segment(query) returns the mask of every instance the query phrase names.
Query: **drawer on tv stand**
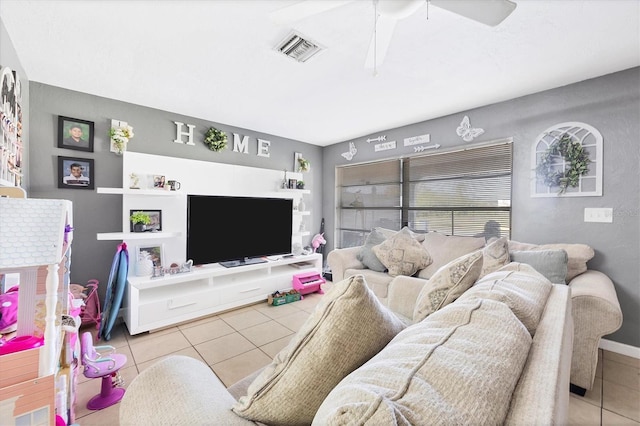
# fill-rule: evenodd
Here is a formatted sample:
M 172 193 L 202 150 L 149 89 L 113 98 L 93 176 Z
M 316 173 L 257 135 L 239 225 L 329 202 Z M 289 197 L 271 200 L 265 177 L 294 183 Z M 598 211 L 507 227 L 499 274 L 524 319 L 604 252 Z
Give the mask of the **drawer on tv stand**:
M 212 308 L 220 303 L 218 289 L 210 289 L 209 291 L 198 293 L 183 295 L 178 294 L 175 296 L 149 303 L 141 303 L 139 307 L 139 324 L 147 324 L 157 322 L 162 320 Z

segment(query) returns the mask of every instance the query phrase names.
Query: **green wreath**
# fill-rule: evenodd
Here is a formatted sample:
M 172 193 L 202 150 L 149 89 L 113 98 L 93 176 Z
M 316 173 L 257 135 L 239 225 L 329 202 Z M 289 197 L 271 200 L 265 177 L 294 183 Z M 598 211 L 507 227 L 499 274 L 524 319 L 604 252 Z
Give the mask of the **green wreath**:
M 536 168 L 536 173 L 548 187 L 555 186 L 560 187 L 559 194 L 564 193 L 569 186 L 574 187 L 578 186 L 580 176 L 588 172 L 588 164 L 591 162 L 588 154 L 584 149 L 580 142 L 573 140 L 571 136 L 567 134 L 563 134 L 558 141 L 554 142 L 545 152 L 541 157 Z M 569 163 L 569 167 L 563 171 L 559 171 L 554 167 L 558 156 L 562 157 Z
M 210 127 L 205 134 L 204 142 L 208 147 L 212 151 L 218 152 L 226 148 L 228 139 L 226 133 L 215 128 L 214 127 Z

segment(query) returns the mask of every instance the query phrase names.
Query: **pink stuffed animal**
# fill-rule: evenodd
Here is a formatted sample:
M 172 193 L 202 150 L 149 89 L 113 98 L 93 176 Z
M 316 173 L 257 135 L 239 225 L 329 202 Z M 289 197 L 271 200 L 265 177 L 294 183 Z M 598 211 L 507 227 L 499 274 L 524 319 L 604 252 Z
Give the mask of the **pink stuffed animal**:
M 320 245 L 322 245 L 326 244 L 326 240 L 323 238 L 324 233 L 320 234 L 316 234 L 313 238 L 311 244 L 314 253 L 316 252 Z

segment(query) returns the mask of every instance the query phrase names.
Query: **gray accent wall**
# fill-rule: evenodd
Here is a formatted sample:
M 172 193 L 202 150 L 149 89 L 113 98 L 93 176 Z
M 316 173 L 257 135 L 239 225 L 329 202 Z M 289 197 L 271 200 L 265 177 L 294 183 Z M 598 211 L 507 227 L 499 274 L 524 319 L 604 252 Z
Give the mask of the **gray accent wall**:
M 341 154 L 349 149 L 347 141 L 324 148 L 323 214 L 326 219 L 327 229 L 334 229 L 335 221 L 335 166 L 394 157 L 414 155 L 413 147 L 402 147 L 403 138 L 427 133 L 431 135 L 431 144 L 438 143 L 444 149 L 466 145 L 455 132 L 465 114 L 469 116 L 472 125 L 486 131 L 473 142 L 489 141 L 513 136 L 512 240 L 533 243 L 584 243 L 594 248 L 596 255 L 588 264 L 589 268 L 603 271 L 613 280 L 624 316 L 622 328 L 606 338 L 640 348 L 640 71 L 638 67 L 566 86 L 503 102 L 365 136 L 354 140 L 358 152 L 350 163 Z M 598 129 L 604 138 L 603 196 L 597 197 L 531 198 L 530 191 L 532 145 L 538 135 L 553 125 L 570 121 L 584 122 Z M 613 223 L 584 223 L 583 216 L 585 207 L 612 207 L 614 216 Z M 398 149 L 374 153 L 374 143 L 368 144 L 366 138 L 387 135 L 386 141 L 398 141 Z M 331 250 L 335 242 L 330 234 L 326 251 Z
M 321 208 L 322 156 L 320 147 L 263 133 L 91 95 L 31 81 L 30 184 L 27 195 L 33 198 L 70 199 L 74 207 L 74 241 L 72 246 L 71 269 L 71 281 L 81 284 L 94 277 L 100 281 L 100 294 L 103 301 L 112 259 L 119 241 L 98 241 L 95 234 L 122 231 L 122 200 L 120 195 L 99 194 L 94 190 L 57 188 L 57 156 L 73 156 L 95 159 L 95 187 L 122 187 L 122 157 L 109 151 L 109 130 L 112 118 L 125 121 L 133 127 L 135 135 L 128 144 L 128 150 L 136 152 L 269 169 L 293 171 L 294 152 L 299 152 L 311 162 L 311 170 L 303 175 L 307 188 L 311 190 L 311 196 L 305 196 L 305 202 L 311 205 L 312 217 L 306 220 L 307 228 L 313 233 L 319 229 Z M 95 122 L 94 153 L 57 148 L 57 120 L 59 115 Z M 212 126 L 228 133 L 229 147 L 221 153 L 211 152 L 202 141 L 206 130 Z M 177 133 L 174 121 L 195 125 L 194 138 L 195 146 L 173 143 Z M 232 136 L 233 132 L 249 137 L 249 154 L 232 152 Z M 257 156 L 257 137 L 271 142 L 269 158 Z M 238 226 L 254 226 L 259 239 L 260 227 L 268 227 L 256 212 L 255 223 L 239 223 Z M 305 237 L 304 244 L 310 244 L 310 237 Z M 200 176 L 205 181 L 208 176 Z

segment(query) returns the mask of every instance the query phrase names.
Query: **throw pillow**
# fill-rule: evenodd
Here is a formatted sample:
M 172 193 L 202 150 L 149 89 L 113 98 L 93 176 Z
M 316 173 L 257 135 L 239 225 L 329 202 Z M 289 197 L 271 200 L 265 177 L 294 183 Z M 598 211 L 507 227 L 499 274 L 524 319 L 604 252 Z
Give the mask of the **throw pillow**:
M 514 262 L 525 263 L 531 266 L 554 284 L 566 284 L 565 280 L 567 275 L 568 265 L 568 253 L 564 250 L 546 250 L 524 251 L 514 251 L 510 253 L 511 259 Z
M 373 251 L 380 260 L 386 267 L 390 276 L 406 275 L 410 276 L 414 274 L 419 270 L 424 268 L 430 264 L 432 260 L 429 254 L 422 245 L 413 238 L 409 229 L 405 227 L 392 237 L 380 244 L 373 247 Z
M 583 244 L 561 244 L 563 243 L 537 245 L 533 244 L 523 243 L 511 240 L 509 243 L 509 251 L 555 250 L 561 249 L 566 251 L 568 256 L 566 281 L 569 282 L 576 276 L 586 271 L 587 269 L 587 262 L 593 258 L 595 254 L 594 250 L 590 246 Z
M 241 417 L 258 422 L 281 425 L 310 424 L 319 406 L 331 390 L 346 376 L 381 350 L 404 326 L 394 314 L 382 305 L 368 288 L 362 276 L 354 276 L 333 285 L 323 297 L 314 311 L 291 341 L 258 376 L 248 388 L 246 396 L 241 397 L 231 409 Z
M 464 255 L 475 251 L 485 246 L 485 239 L 483 238 L 456 236 L 449 236 L 436 232 L 430 232 L 425 235 L 425 239 L 423 245 L 430 254 L 433 260 L 433 262 L 419 272 L 418 277 L 428 279 L 432 277 L 438 269 L 450 262 Z
M 388 238 L 380 230 L 380 228 L 374 228 L 367 237 L 364 244 L 356 256 L 359 261 L 370 270 L 381 272 L 385 272 L 387 267 L 381 262 L 373 251 L 373 247 L 383 242 Z
M 417 299 L 413 315 L 413 321 L 418 323 L 434 312 L 454 301 L 462 294 L 473 285 L 478 278 L 482 268 L 483 251 L 480 250 L 463 256 L 449 263 L 438 270 L 424 285 Z
M 470 300 L 450 305 L 432 315 L 424 321 L 409 327 L 400 333 L 377 355 L 338 384 L 322 403 L 314 419 L 313 425 L 496 425 L 504 423 L 512 397 L 526 362 L 531 346 L 532 338 L 506 305 L 492 300 Z
M 508 247 L 508 241 L 506 237 L 500 237 L 502 238 L 495 239 L 483 249 L 483 263 L 482 270 L 480 274 L 480 279 L 486 275 L 499 269 L 509 263 L 510 259 Z
M 376 227 L 375 229 L 382 233 L 387 239 L 392 237 L 397 233 L 401 231 L 399 231 L 391 230 L 386 228 Z M 415 240 L 419 242 L 423 242 L 425 238 L 426 233 L 418 233 L 411 231 L 408 227 L 404 227 L 401 229 L 407 229 Z

